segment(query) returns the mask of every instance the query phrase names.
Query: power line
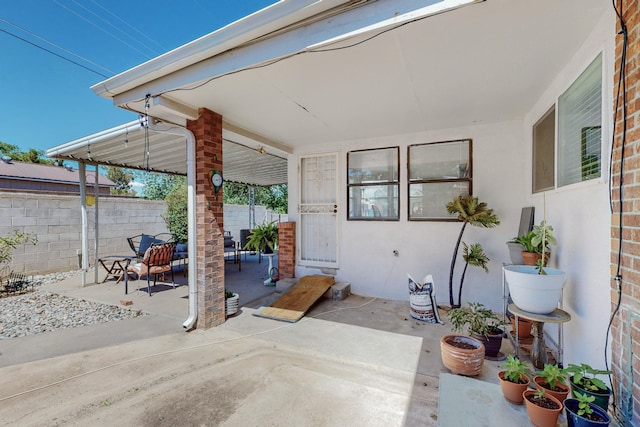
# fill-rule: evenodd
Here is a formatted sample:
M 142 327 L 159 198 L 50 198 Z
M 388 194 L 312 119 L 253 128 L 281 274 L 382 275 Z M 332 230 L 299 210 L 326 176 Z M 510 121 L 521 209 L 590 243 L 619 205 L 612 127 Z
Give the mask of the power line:
M 168 49 L 164 46 L 163 46 L 153 39 L 132 25 L 127 22 L 122 18 L 109 10 L 94 0 L 90 1 L 103 10 L 117 19 L 131 29 L 141 35 L 148 40 L 164 51 Z
M 97 18 L 104 22 L 112 28 L 128 37 L 132 40 L 148 50 L 154 55 L 159 54 L 155 50 L 141 41 L 134 37 L 111 22 L 98 14 L 94 12 L 85 6 L 79 3 L 75 0 L 70 0 L 75 4 Z
M 108 35 L 120 42 L 139 53 L 148 59 L 151 59 L 151 56 L 140 50 L 136 47 L 128 43 L 89 19 L 85 17 L 56 0 L 53 0 L 54 3 L 70 12 L 78 17 L 83 20 L 94 26 Z
M 60 46 L 29 30 L 7 20 L 0 17 L 0 21 L 1 21 L 30 35 L 64 52 L 76 57 L 105 71 L 112 74 L 116 74 L 112 71 L 96 63 L 73 52 Z
M 25 39 L 15 34 L 1 28 L 0 31 L 31 45 L 47 52 L 53 55 L 71 63 L 80 67 L 96 74 L 105 78 L 109 78 L 110 77 L 90 68 L 70 59 L 48 49 L 35 43 Z

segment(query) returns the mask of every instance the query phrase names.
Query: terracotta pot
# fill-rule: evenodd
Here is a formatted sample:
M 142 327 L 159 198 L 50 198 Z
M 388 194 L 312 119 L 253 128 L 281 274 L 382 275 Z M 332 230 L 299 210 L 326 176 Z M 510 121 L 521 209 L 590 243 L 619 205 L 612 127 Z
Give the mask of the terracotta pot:
M 441 347 L 441 356 L 443 364 L 454 374 L 458 375 L 475 376 L 479 375 L 482 371 L 485 351 L 484 345 L 479 341 L 471 337 L 460 335 L 446 335 L 440 339 Z M 461 348 L 456 345 L 462 345 L 470 348 Z
M 539 253 L 522 251 L 521 254 L 523 261 L 524 265 L 533 266 L 537 266 L 538 261 L 542 258 L 542 255 Z M 546 254 L 544 266 L 546 267 L 550 256 L 549 252 L 546 253 Z
M 509 381 L 504 378 L 505 371 L 500 371 L 498 374 L 502 391 L 505 398 L 508 401 L 515 404 L 522 404 L 524 399 L 523 394 L 528 387 L 530 380 L 529 376 L 523 375 L 520 377 L 526 381 L 526 382 L 522 384 L 517 384 Z
M 529 338 L 531 335 L 531 330 L 533 323 L 531 320 L 520 317 L 518 319 L 518 326 L 517 330 L 518 332 L 518 336 L 520 339 L 525 338 Z M 515 320 L 515 316 L 511 316 L 510 318 L 512 326 L 512 329 L 515 334 L 516 329 Z
M 543 377 L 539 376 L 535 376 L 533 380 L 537 389 L 541 389 L 545 391 L 546 394 L 554 397 L 561 402 L 565 400 L 570 392 L 570 386 L 560 383 L 556 383 L 556 388 L 561 389 L 561 391 L 555 390 L 551 390 L 548 386 Z
M 562 402 L 552 396 L 545 394 L 545 397 L 553 401 L 557 405 L 557 409 L 544 408 L 530 401 L 529 398 L 535 395 L 537 391 L 531 390 L 527 390 L 523 392 L 523 398 L 526 406 L 530 421 L 537 427 L 556 427 L 558 417 L 563 408 Z

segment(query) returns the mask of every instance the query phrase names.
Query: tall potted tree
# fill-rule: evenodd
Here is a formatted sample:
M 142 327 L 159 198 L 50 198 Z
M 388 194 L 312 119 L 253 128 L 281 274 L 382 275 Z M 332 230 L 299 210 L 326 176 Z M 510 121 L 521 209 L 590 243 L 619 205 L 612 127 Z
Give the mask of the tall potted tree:
M 464 277 L 462 279 L 460 283 L 460 289 L 458 293 L 458 301 L 454 302 L 453 284 L 455 267 L 462 238 L 467 225 L 469 225 L 487 228 L 492 228 L 500 224 L 498 217 L 493 213 L 493 209 L 488 209 L 486 202 L 479 202 L 478 198 L 470 195 L 460 195 L 446 205 L 447 213 L 457 215 L 458 221 L 462 222 L 462 226 L 458 235 L 454 249 L 450 266 L 449 283 L 449 303 L 452 308 L 457 308 L 461 306 L 460 295 Z

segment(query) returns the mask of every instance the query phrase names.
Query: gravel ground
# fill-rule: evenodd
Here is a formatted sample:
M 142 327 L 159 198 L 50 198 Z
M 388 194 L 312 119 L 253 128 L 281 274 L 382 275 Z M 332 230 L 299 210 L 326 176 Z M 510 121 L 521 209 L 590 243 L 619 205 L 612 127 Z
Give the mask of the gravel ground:
M 59 295 L 51 292 L 39 290 L 38 287 L 46 283 L 53 283 L 81 273 L 79 271 L 74 271 L 47 275 L 33 276 L 35 291 L 15 296 L 0 298 L 0 340 L 25 336 L 61 329 L 70 328 L 137 317 L 146 314 L 140 311 Z

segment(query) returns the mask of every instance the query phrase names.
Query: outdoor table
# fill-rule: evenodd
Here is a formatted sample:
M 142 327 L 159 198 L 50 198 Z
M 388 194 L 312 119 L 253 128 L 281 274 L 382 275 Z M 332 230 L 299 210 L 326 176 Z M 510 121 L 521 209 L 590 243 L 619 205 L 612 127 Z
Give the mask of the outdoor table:
M 128 294 L 128 281 L 129 275 L 127 270 L 130 263 L 136 257 L 119 255 L 104 256 L 98 260 L 99 262 L 107 272 L 106 276 L 101 283 L 103 283 L 111 277 L 116 277 L 116 284 L 124 279 L 125 283 L 125 294 Z
M 516 325 L 519 316 L 532 321 L 536 331 L 533 340 L 531 350 L 531 358 L 533 366 L 538 369 L 543 369 L 547 360 L 547 356 L 544 338 L 544 323 L 563 323 L 571 320 L 571 315 L 563 310 L 557 308 L 552 312 L 548 314 L 538 314 L 525 311 L 519 308 L 514 304 L 509 304 L 508 309 L 516 318 Z M 518 344 L 516 344 L 516 354 L 518 354 Z M 516 343 L 518 343 L 518 338 L 516 333 Z M 562 346 L 561 341 L 556 345 Z

